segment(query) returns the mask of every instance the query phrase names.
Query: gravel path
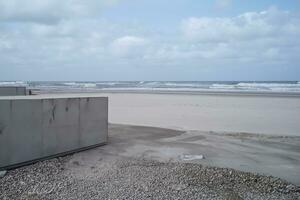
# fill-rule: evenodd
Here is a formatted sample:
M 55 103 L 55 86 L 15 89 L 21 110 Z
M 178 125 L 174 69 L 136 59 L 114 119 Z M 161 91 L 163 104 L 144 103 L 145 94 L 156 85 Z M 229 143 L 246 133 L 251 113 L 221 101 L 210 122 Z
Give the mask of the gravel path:
M 0 178 L 0 199 L 109 199 L 234 199 L 300 199 L 300 188 L 276 178 L 263 176 L 234 170 L 211 167 L 205 167 L 198 164 L 162 162 L 132 159 L 117 159 L 108 169 L 102 170 L 98 168 L 97 170 L 89 169 L 94 173 L 97 178 L 92 179 L 88 178 L 79 178 L 68 172 L 67 164 L 74 155 L 45 161 L 28 166 L 9 171 L 4 177 Z

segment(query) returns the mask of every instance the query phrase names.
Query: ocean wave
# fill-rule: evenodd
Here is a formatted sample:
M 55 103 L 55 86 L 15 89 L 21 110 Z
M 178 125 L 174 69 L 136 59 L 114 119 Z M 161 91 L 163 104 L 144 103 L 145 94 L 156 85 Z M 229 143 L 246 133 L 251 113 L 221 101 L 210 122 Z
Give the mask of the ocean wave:
M 191 83 L 180 83 L 176 82 L 178 83 L 173 82 L 175 83 L 169 82 L 163 84 L 166 86 L 177 87 L 200 87 L 200 85 L 199 84 Z
M 208 88 L 213 89 L 234 89 L 237 87 L 235 85 L 229 84 L 213 84 Z
M 162 85 L 162 82 L 158 82 L 154 81 L 155 82 L 144 82 L 143 85 L 146 86 L 157 86 Z
M 89 88 L 93 88 L 97 87 L 97 84 L 95 83 L 86 83 L 82 84 L 82 87 Z
M 0 84 L 2 86 L 27 86 L 28 85 L 27 82 L 21 81 L 1 81 Z
M 300 91 L 300 84 L 297 82 L 293 83 L 241 83 L 237 84 L 237 88 L 239 89 L 248 90 L 263 90 L 279 92 L 296 92 Z
M 63 85 L 70 86 L 77 86 L 79 84 L 75 82 L 66 82 L 64 83 L 63 84 Z
M 167 81 L 118 81 L 78 82 L 74 81 L 54 82 L 35 82 L 13 81 L 1 81 L 0 85 L 9 85 L 7 86 L 23 85 L 28 86 L 32 88 L 36 88 L 64 90 L 82 90 L 86 91 L 103 90 L 135 90 L 139 91 L 143 90 L 164 91 L 219 91 L 226 91 L 259 92 L 295 92 L 300 93 L 300 81 L 272 82 L 220 82 L 199 82 L 195 81 L 185 82 L 177 81 L 179 82 Z
M 118 84 L 118 82 L 97 82 L 96 85 L 104 85 L 113 86 Z
M 298 83 L 238 83 L 237 86 L 246 87 L 268 87 L 266 88 L 271 87 L 300 87 L 299 81 Z
M 75 87 L 83 88 L 81 87 L 86 88 L 92 88 L 97 87 L 97 84 L 95 83 L 83 82 L 85 83 L 79 82 L 64 82 L 63 85 L 73 87 L 77 88 Z

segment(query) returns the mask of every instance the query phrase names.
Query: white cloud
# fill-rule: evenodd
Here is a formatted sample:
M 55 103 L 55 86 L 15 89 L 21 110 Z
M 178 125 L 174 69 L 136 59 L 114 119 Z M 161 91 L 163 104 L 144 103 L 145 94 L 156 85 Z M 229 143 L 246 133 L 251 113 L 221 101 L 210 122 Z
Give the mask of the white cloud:
M 131 57 L 144 54 L 145 46 L 146 46 L 148 42 L 147 40 L 141 37 L 133 36 L 124 36 L 114 40 L 111 45 L 111 47 L 112 53 L 118 56 L 125 57 Z
M 299 18 L 295 18 L 293 15 L 288 12 L 280 12 L 280 11 L 271 9 L 271 10 L 260 12 L 253 12 L 245 13 L 239 16 L 231 18 L 204 18 L 206 17 L 198 18 L 192 17 L 183 21 L 182 26 L 183 32 L 188 39 L 196 41 L 207 42 L 225 42 L 241 40 L 251 40 L 263 38 L 267 38 L 286 37 L 293 36 L 300 33 Z
M 244 13 L 235 17 L 219 18 L 193 17 L 182 20 L 182 23 L 178 22 L 182 32 L 159 32 L 149 28 L 145 25 L 116 22 L 105 20 L 100 18 L 86 17 L 85 12 L 90 9 L 89 3 L 83 5 L 86 9 L 79 9 L 82 1 L 77 0 L 51 1 L 56 9 L 63 9 L 67 14 L 53 11 L 50 5 L 42 3 L 29 12 L 30 8 L 10 8 L 15 0 L 9 5 L 5 5 L 5 14 L 0 14 L 0 20 L 6 18 L 0 22 L 0 79 L 5 70 L 8 75 L 13 68 L 18 74 L 22 70 L 34 73 L 41 72 L 45 69 L 51 69 L 58 74 L 65 70 L 72 68 L 71 72 L 81 75 L 82 69 L 113 69 L 117 72 L 119 66 L 129 67 L 138 66 L 151 72 L 151 67 L 163 66 L 201 69 L 217 66 L 241 66 L 245 65 L 258 67 L 270 65 L 275 66 L 285 66 L 298 65 L 300 61 L 300 40 L 300 16 L 289 12 L 278 10 L 274 8 L 261 12 L 254 12 Z M 32 16 L 31 21 L 36 23 L 26 23 L 24 16 Z M 95 6 L 92 11 L 105 6 L 102 0 L 100 7 Z M 72 1 L 78 6 L 65 7 Z M 4 1 L 0 0 L 0 9 L 3 9 Z M 19 19 L 18 24 L 10 21 L 15 19 Z M 34 2 L 30 0 L 25 2 Z
M 238 60 L 251 60 L 259 62 L 264 61 L 264 62 L 274 58 L 283 60 L 285 62 L 291 62 L 292 59 L 298 59 L 295 52 L 299 53 L 300 47 L 300 43 L 298 39 L 300 35 L 300 17 L 291 13 L 284 11 L 280 11 L 274 8 L 261 12 L 251 12 L 242 14 L 236 17 L 228 18 L 199 18 L 193 17 L 183 20 L 182 25 L 183 38 L 191 45 L 199 44 L 197 50 L 204 53 L 203 54 L 207 58 L 217 59 L 220 58 L 230 58 Z

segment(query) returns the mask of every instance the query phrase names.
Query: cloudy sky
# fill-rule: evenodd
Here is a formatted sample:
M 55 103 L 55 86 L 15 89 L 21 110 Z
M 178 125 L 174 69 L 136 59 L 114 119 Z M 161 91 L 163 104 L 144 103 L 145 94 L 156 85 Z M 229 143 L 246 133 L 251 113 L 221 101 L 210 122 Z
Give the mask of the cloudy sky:
M 300 80 L 300 0 L 174 0 L 170 1 L 164 0 L 0 0 L 0 80 L 79 80 L 83 81 L 126 80 Z

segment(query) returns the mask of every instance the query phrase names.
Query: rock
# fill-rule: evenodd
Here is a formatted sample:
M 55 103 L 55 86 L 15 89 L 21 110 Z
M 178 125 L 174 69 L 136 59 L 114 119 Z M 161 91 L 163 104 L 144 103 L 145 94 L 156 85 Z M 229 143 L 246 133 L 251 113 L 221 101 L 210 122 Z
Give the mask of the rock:
M 187 154 L 183 155 L 182 154 L 181 159 L 184 160 L 188 161 L 191 160 L 199 160 L 204 159 L 204 156 L 202 155 L 185 155 Z
M 287 191 L 296 191 L 297 189 L 297 187 L 293 185 L 290 184 L 286 186 Z
M 4 171 L 0 171 L 0 178 L 4 177 L 6 175 L 7 171 L 5 169 Z
M 186 184 L 176 184 L 172 186 L 172 189 L 178 191 L 182 190 L 187 188 L 189 186 Z
M 21 184 L 19 185 L 25 185 L 27 184 L 23 181 L 18 182 Z

